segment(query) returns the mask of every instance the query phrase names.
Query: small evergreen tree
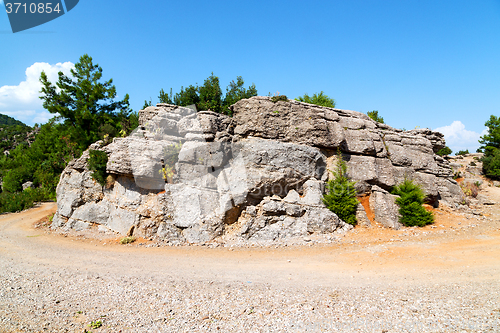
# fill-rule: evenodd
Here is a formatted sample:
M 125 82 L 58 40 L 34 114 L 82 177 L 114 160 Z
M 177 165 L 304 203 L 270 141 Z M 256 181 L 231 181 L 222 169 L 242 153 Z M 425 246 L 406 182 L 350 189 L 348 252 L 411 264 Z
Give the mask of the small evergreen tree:
M 322 199 L 327 208 L 337 215 L 341 219 L 348 224 L 355 225 L 357 222 L 356 215 L 357 207 L 359 203 L 356 197 L 355 182 L 349 180 L 347 176 L 347 166 L 341 155 L 340 150 L 338 150 L 338 157 L 335 170 L 330 170 L 334 177 L 335 178 L 327 182 L 326 189 L 326 193 Z
M 45 72 L 41 72 L 40 79 L 42 86 L 40 99 L 43 99 L 43 106 L 46 110 L 55 115 L 65 126 L 71 130 L 71 141 L 77 143 L 81 151 L 85 150 L 90 144 L 100 139 L 98 131 L 100 126 L 107 123 L 116 128 L 116 132 L 120 131 L 121 120 L 129 117 L 131 111 L 129 107 L 129 94 L 124 95 L 123 100 L 116 100 L 117 94 L 112 78 L 103 82 L 102 68 L 98 65 L 93 63 L 93 59 L 85 53 L 71 71 L 71 76 L 67 76 L 62 72 L 58 72 L 59 78 L 55 85 L 50 82 Z
M 232 116 L 232 112 L 230 106 L 236 103 L 237 101 L 255 96 L 257 96 L 257 90 L 255 84 L 252 85 L 245 89 L 244 86 L 244 81 L 242 77 L 238 76 L 236 81 L 231 81 L 226 89 L 226 94 L 224 99 L 223 108 L 224 106 L 223 112 L 228 115 Z
M 422 227 L 428 224 L 432 224 L 434 222 L 434 218 L 433 214 L 425 209 L 422 205 L 426 195 L 420 186 L 409 179 L 405 179 L 404 181 L 393 189 L 392 193 L 401 196 L 395 200 L 400 207 L 399 212 L 401 215 L 400 222 L 406 226 L 418 226 Z
M 92 148 L 89 152 L 88 166 L 91 171 L 93 171 L 92 176 L 94 180 L 96 180 L 103 187 L 106 183 L 106 179 L 107 175 L 106 170 L 106 166 L 108 159 L 106 152 L 97 150 L 92 150 Z
M 383 117 L 379 116 L 378 111 L 379 110 L 375 110 L 367 112 L 367 115 L 373 120 L 380 123 L 384 123 L 384 121 Z
M 336 103 L 334 99 L 329 97 L 322 91 L 318 94 L 313 94 L 313 96 L 309 96 L 307 93 L 302 96 L 297 97 L 295 100 L 311 104 L 328 107 L 335 108 Z
M 212 73 L 205 81 L 203 85 L 198 88 L 199 95 L 200 101 L 197 105 L 197 110 L 210 110 L 218 113 L 222 113 L 223 107 L 222 108 L 223 94 L 219 82 L 219 78 Z

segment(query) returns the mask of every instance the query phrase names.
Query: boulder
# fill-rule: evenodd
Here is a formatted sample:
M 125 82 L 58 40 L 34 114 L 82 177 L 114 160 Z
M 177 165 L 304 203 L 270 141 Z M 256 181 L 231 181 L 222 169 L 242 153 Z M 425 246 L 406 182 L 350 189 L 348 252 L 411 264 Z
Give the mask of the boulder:
M 396 196 L 391 194 L 383 189 L 377 186 L 373 186 L 371 195 L 369 201 L 371 211 L 374 213 L 374 219 L 386 227 L 394 229 L 399 229 L 403 226 L 399 221 L 400 216 L 399 211 L 399 206 L 395 202 Z
M 58 209 L 51 226 L 82 230 L 95 224 L 124 235 L 133 228 L 134 234 L 162 239 L 176 243 L 204 243 L 231 236 L 243 240 L 272 240 L 318 233 L 343 232 L 352 228 L 327 209 L 322 201 L 326 181 L 330 180 L 339 150 L 348 167 L 348 176 L 355 181 L 358 194 L 370 194 L 370 207 L 377 221 L 388 227 L 399 228 L 397 207 L 389 191 L 406 177 L 411 177 L 424 188 L 428 201 L 435 205 L 441 202 L 457 204 L 464 202 L 459 185 L 452 178 L 453 172 L 449 161 L 434 154 L 445 145 L 442 134 L 426 129 L 403 131 L 376 122 L 360 112 L 323 107 L 295 101 L 273 101 L 268 97 L 254 97 L 236 102 L 232 107 L 234 117 L 191 108 L 162 104 L 139 111 L 139 126 L 129 137 L 113 139 L 112 143 L 96 142 L 89 149 L 104 150 L 109 158 L 105 169 L 110 176 L 104 188 L 93 179 L 87 165 L 88 151 L 68 165 L 62 174 L 57 189 Z M 357 213 L 360 224 L 370 224 L 364 209 L 360 204 Z

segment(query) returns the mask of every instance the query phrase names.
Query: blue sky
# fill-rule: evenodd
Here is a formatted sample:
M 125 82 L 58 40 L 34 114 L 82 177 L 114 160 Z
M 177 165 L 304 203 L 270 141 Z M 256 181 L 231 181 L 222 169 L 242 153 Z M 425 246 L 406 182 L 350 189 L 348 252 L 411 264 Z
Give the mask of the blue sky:
M 377 109 L 389 125 L 399 128 L 427 127 L 445 132 L 448 143 L 453 150 L 478 148 L 477 138 L 484 130 L 484 124 L 491 114 L 499 115 L 500 79 L 500 0 L 452 1 L 443 0 L 349 1 L 173 1 L 129 1 L 113 2 L 82 0 L 73 10 L 57 19 L 24 32 L 12 34 L 6 12 L 0 16 L 0 113 L 8 114 L 29 124 L 44 122 L 49 116 L 36 97 L 38 72 L 43 69 L 55 77 L 58 70 L 66 71 L 86 52 L 104 69 L 104 78 L 113 78 L 119 95 L 130 94 L 132 109 L 139 110 L 147 98 L 156 102 L 159 89 L 178 91 L 179 87 L 201 82 L 212 73 L 220 77 L 223 88 L 240 74 L 247 84 L 255 83 L 260 95 L 279 92 L 293 98 L 305 93 L 324 92 L 335 99 L 339 108 L 365 112 Z

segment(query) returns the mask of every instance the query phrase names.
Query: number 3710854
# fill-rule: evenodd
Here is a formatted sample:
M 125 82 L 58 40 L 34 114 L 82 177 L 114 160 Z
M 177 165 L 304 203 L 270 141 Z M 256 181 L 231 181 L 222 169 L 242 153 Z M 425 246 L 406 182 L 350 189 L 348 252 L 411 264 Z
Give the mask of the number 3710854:
M 25 13 L 24 14 L 30 13 L 33 14 L 37 13 L 40 14 L 45 14 L 43 13 L 49 14 L 53 12 L 60 13 L 62 10 L 59 3 L 56 3 L 54 7 L 52 3 L 5 3 L 7 13 L 10 14 L 12 13 L 17 14 Z

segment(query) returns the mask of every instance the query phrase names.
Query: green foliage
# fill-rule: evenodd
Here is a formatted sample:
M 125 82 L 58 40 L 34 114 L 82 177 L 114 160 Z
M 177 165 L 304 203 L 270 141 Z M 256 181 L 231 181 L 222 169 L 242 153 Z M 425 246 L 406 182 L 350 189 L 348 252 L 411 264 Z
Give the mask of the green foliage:
M 277 103 L 279 101 L 286 101 L 284 102 L 288 101 L 288 99 L 286 95 L 276 95 L 271 98 L 271 100 L 273 103 Z
M 468 148 L 467 150 L 462 150 L 458 151 L 455 155 L 457 156 L 460 155 L 464 155 L 469 154 Z
M 26 181 L 33 181 L 35 186 L 40 186 L 47 190 L 47 193 L 54 193 L 59 179 L 60 174 L 68 162 L 81 153 L 76 144 L 69 141 L 68 135 L 66 129 L 63 124 L 55 123 L 53 120 L 41 126 L 40 130 L 31 146 L 24 144 L 19 145 L 7 156 L 0 156 L 0 172 L 7 183 L 4 189 L 12 193 L 21 190 L 21 184 Z
M 326 206 L 341 219 L 345 222 L 354 225 L 357 223 L 356 216 L 357 207 L 359 203 L 356 197 L 355 182 L 349 180 L 347 176 L 347 166 L 339 150 L 338 153 L 337 162 L 335 170 L 330 170 L 334 178 L 328 181 L 326 188 L 326 193 L 322 199 Z
M 101 186 L 105 186 L 106 184 L 107 173 L 106 172 L 106 166 L 108 159 L 106 152 L 97 150 L 89 150 L 89 154 L 88 163 L 89 170 L 93 171 L 92 175 L 93 179 L 97 181 Z
M 9 126 L 15 125 L 13 126 L 19 125 L 21 126 L 26 127 L 26 125 L 20 121 L 17 120 L 7 115 L 1 114 L 0 115 L 0 127 Z
M 142 109 L 146 109 L 147 107 L 152 106 L 152 102 L 151 100 L 149 101 L 145 100 Z
M 0 212 L 17 211 L 31 207 L 35 201 L 51 200 L 55 198 L 55 190 L 62 172 L 69 161 L 80 156 L 90 143 L 103 138 L 108 142 L 115 136 L 127 136 L 138 126 L 138 114 L 131 111 L 128 107 L 128 95 L 121 101 L 116 101 L 116 93 L 111 81 L 101 82 L 102 70 L 98 65 L 93 65 L 91 57 L 84 55 L 76 65 L 70 78 L 59 72 L 59 81 L 54 85 L 49 82 L 45 73 L 41 73 L 42 91 L 42 99 L 47 110 L 58 115 L 42 126 L 29 127 L 19 122 L 0 115 L 0 121 L 8 124 L 0 126 L 0 151 L 9 150 L 9 154 L 0 153 L 0 173 L 4 186 L 4 191 L 0 196 Z M 103 174 L 102 161 L 96 160 L 95 176 L 100 179 Z M 22 191 L 22 182 L 32 181 L 35 188 Z
M 40 188 L 29 188 L 24 191 L 15 193 L 5 192 L 0 193 L 0 213 L 9 212 L 16 212 L 24 210 L 33 207 L 35 202 L 44 201 L 51 196 L 46 189 Z
M 9 151 L 16 148 L 20 144 L 26 143 L 34 138 L 29 135 L 34 129 L 12 118 L 5 115 L 0 114 L 0 122 L 4 121 L 5 125 L 0 123 L 0 153 L 5 151 Z
M 322 91 L 318 94 L 314 93 L 312 97 L 307 94 L 307 93 L 302 96 L 297 97 L 295 100 L 302 102 L 328 107 L 335 108 L 335 100 L 329 97 Z
M 190 85 L 186 88 L 182 87 L 180 91 L 173 96 L 171 88 L 170 94 L 166 94 L 161 88 L 158 98 L 161 103 L 173 104 L 183 106 L 195 105 L 198 110 L 208 110 L 229 115 L 233 115 L 230 106 L 240 100 L 245 98 L 249 98 L 258 94 L 254 84 L 244 89 L 244 81 L 241 76 L 237 76 L 236 83 L 233 79 L 226 88 L 226 94 L 224 95 L 220 86 L 219 78 L 212 73 L 204 82 L 202 86 L 194 85 Z
M 175 94 L 174 97 L 174 104 L 181 106 L 196 105 L 200 102 L 200 98 L 198 94 L 198 87 L 191 85 L 185 89 L 182 86 L 180 92 Z
M 384 121 L 383 117 L 379 116 L 378 111 L 379 110 L 368 111 L 367 114 L 368 116 L 375 121 L 380 123 L 384 123 Z
M 464 194 L 467 196 L 471 197 L 476 198 L 479 192 L 479 186 L 480 186 L 479 182 L 472 183 L 468 182 L 464 184 L 464 183 L 461 184 L 461 188 Z
M 500 118 L 493 115 L 491 115 L 489 120 L 485 124 L 488 128 L 488 133 L 480 137 L 479 144 L 480 142 L 481 146 L 478 150 L 484 152 L 485 156 L 482 160 L 483 164 L 483 173 L 488 177 L 494 179 L 500 179 Z
M 488 133 L 480 137 L 479 143 L 481 143 L 481 149 L 485 151 L 486 154 L 488 154 L 488 151 L 494 149 L 500 149 L 500 118 L 493 115 L 491 115 L 489 120 L 485 124 L 486 127 L 488 127 Z
M 447 146 L 441 149 L 437 152 L 437 155 L 441 156 L 450 155 L 452 152 L 452 150 Z
M 213 72 L 204 82 L 204 84 L 198 89 L 200 101 L 197 105 L 197 110 L 210 110 L 218 113 L 222 113 L 223 108 L 222 103 L 222 96 L 223 94 L 219 82 L 219 78 L 213 75 Z
M 164 157 L 163 162 L 164 166 L 159 171 L 160 174 L 165 181 L 171 181 L 175 173 L 175 165 L 177 162 L 179 153 L 182 147 L 182 142 L 178 142 L 180 143 L 167 146 L 164 150 Z
M 232 116 L 232 111 L 229 107 L 234 104 L 238 101 L 242 99 L 246 99 L 257 95 L 257 90 L 255 84 L 250 85 L 248 88 L 244 89 L 244 81 L 242 77 L 238 75 L 236 81 L 231 81 L 226 89 L 226 94 L 224 99 L 223 108 L 224 108 L 223 112 L 228 115 Z
M 482 159 L 483 165 L 483 172 L 485 176 L 490 178 L 493 179 L 500 179 L 500 149 L 494 149 L 488 150 L 488 154 Z
M 406 226 L 418 226 L 422 227 L 426 225 L 434 223 L 434 217 L 432 213 L 426 210 L 422 205 L 425 198 L 425 194 L 421 187 L 410 179 L 406 179 L 394 188 L 392 193 L 401 196 L 395 200 L 400 207 L 399 212 L 401 215 L 400 222 Z
M 41 73 L 40 82 L 42 83 L 41 98 L 45 109 L 54 114 L 70 129 L 70 140 L 78 145 L 82 151 L 92 143 L 103 138 L 100 134 L 99 129 L 103 124 L 108 124 L 116 129 L 115 134 L 123 130 L 121 119 L 129 117 L 131 111 L 129 107 L 129 97 L 127 93 L 123 100 L 116 101 L 116 89 L 112 79 L 102 82 L 102 68 L 93 63 L 91 56 L 84 54 L 71 71 L 72 76 L 68 77 L 62 72 L 58 72 L 59 78 L 55 86 L 49 81 L 45 72 Z
M 129 237 L 125 237 L 120 240 L 121 245 L 122 244 L 126 244 L 133 243 L 136 239 L 136 238 L 132 236 L 127 236 Z

